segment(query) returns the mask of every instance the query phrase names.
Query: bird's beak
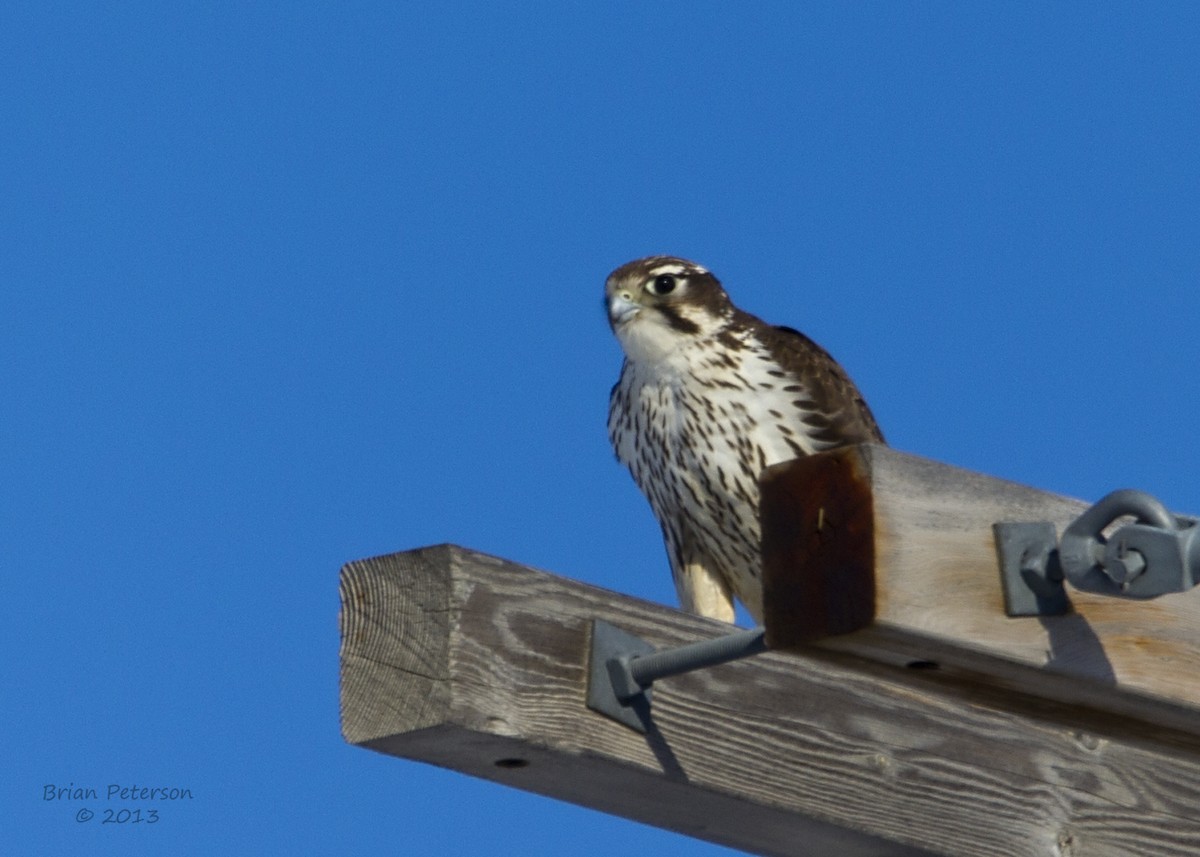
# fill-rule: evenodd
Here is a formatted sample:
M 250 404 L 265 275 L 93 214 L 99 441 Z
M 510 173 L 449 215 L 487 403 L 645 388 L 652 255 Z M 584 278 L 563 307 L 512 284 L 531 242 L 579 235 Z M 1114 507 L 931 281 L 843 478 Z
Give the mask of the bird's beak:
M 608 297 L 607 304 L 608 314 L 610 325 L 615 328 L 626 323 L 641 310 L 640 305 L 634 302 L 630 293 L 626 291 L 615 291 Z

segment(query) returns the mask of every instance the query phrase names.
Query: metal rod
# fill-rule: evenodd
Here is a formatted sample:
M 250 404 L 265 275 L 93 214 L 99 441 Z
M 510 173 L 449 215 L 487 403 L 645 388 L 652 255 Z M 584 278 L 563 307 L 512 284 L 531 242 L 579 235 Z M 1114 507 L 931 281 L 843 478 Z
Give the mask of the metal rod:
M 656 680 L 747 657 L 766 651 L 764 628 L 760 627 L 713 639 L 636 657 L 630 659 L 629 666 L 631 676 L 638 687 L 647 688 Z

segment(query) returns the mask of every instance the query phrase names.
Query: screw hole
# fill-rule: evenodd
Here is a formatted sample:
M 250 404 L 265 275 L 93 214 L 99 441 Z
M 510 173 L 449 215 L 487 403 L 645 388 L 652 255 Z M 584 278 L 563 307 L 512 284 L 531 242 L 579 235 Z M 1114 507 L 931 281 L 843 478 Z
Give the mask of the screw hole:
M 528 760 L 520 758 L 504 758 L 494 761 L 495 766 L 504 769 L 517 769 L 527 767 L 529 764 Z
M 907 668 L 917 670 L 936 670 L 940 668 L 940 664 L 935 661 L 923 659 L 918 659 L 908 662 L 906 665 Z

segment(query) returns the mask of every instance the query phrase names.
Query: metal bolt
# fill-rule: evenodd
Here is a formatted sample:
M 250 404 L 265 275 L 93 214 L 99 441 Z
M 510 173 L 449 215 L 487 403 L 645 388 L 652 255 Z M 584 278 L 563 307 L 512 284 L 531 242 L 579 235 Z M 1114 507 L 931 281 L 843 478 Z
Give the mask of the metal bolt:
M 1104 568 L 1107 575 L 1116 583 L 1125 588 L 1138 576 L 1145 571 L 1147 564 L 1142 554 L 1136 550 L 1130 549 L 1123 542 L 1116 546 L 1116 550 L 1108 553 L 1105 559 Z
M 756 628 L 701 642 L 649 654 L 634 656 L 620 656 L 609 660 L 606 664 L 617 698 L 623 702 L 631 699 L 660 679 L 750 656 L 766 650 L 764 628 Z

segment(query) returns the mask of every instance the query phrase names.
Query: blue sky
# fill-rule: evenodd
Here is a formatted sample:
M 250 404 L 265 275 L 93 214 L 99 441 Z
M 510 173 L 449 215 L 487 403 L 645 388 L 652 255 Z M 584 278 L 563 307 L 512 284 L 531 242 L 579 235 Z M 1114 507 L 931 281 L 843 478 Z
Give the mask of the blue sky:
M 604 437 L 606 399 L 621 359 L 599 307 L 604 276 L 621 262 L 654 252 L 688 256 L 714 269 L 743 308 L 808 332 L 850 368 L 895 447 L 1088 500 L 1125 485 L 1151 491 L 1180 512 L 1200 512 L 1194 430 L 1200 411 L 1196 291 L 1200 262 L 1200 7 L 1193 4 L 718 3 L 520 4 L 59 4 L 43 1 L 0 8 L 0 437 L 4 768 L 0 821 L 9 854 L 545 854 L 651 850 L 662 856 L 730 853 L 717 847 L 343 744 L 337 710 L 337 572 L 345 561 L 447 540 L 654 601 L 675 603 L 656 523 Z M 74 821 L 80 803 L 43 801 L 44 784 L 187 786 L 194 800 L 160 806 L 160 822 L 135 828 Z

